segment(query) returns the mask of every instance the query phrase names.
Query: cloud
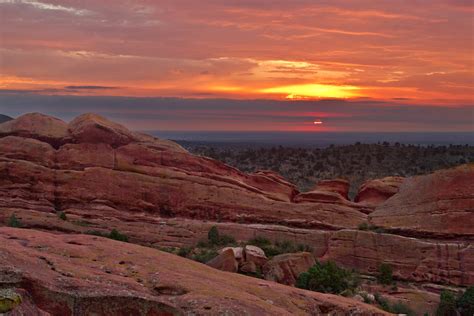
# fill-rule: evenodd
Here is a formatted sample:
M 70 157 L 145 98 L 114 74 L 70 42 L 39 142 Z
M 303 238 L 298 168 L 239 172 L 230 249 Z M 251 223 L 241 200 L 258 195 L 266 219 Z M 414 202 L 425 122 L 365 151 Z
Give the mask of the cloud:
M 83 9 L 79 9 L 71 7 L 68 7 L 60 5 L 31 0 L 0 0 L 0 4 L 21 4 L 28 5 L 37 9 L 42 10 L 59 11 L 81 16 L 92 13 L 91 11 Z
M 115 89 L 119 89 L 119 87 L 109 86 L 105 86 L 87 85 L 78 86 L 74 85 L 69 85 L 71 86 L 66 86 L 65 89 L 80 90 L 106 90 Z

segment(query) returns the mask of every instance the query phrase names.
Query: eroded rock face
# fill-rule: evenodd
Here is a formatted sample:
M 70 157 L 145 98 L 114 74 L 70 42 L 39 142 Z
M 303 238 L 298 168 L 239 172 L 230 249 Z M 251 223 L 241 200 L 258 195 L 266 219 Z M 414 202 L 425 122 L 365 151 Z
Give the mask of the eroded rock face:
M 288 285 L 295 285 L 299 275 L 304 272 L 308 271 L 309 268 L 316 264 L 316 260 L 312 254 L 307 252 L 303 252 L 299 253 L 289 253 L 275 256 L 263 266 L 263 274 L 265 279 Z
M 396 235 L 362 231 L 342 230 L 332 234 L 328 243 L 328 250 L 323 259 L 332 260 L 341 265 L 348 268 L 352 268 L 365 273 L 376 274 L 381 263 L 391 264 L 396 278 L 407 280 L 452 284 L 456 285 L 467 286 L 474 284 L 474 247 L 471 241 L 461 242 L 425 241 Z
M 474 163 L 455 168 L 438 171 L 432 174 L 407 178 L 402 184 L 398 193 L 376 209 L 371 215 L 372 222 L 378 226 L 405 231 L 414 234 L 441 235 L 459 235 L 474 236 Z
M 354 201 L 360 203 L 370 206 L 375 207 L 383 203 L 389 198 L 394 195 L 398 192 L 400 186 L 405 179 L 402 177 L 384 177 L 386 178 L 370 180 L 364 183 L 359 189 Z
M 309 312 L 317 313 L 372 315 L 385 313 L 374 307 L 343 297 L 300 290 L 270 282 L 240 275 L 222 272 L 189 260 L 153 249 L 93 236 L 81 235 L 59 235 L 31 230 L 7 228 L 3 227 L 0 231 L 0 287 L 21 290 L 27 296 L 31 296 L 35 305 L 31 308 L 55 315 L 178 315 L 190 313 L 201 315 L 232 314 L 245 315 L 305 315 Z M 21 305 L 14 308 L 26 308 Z

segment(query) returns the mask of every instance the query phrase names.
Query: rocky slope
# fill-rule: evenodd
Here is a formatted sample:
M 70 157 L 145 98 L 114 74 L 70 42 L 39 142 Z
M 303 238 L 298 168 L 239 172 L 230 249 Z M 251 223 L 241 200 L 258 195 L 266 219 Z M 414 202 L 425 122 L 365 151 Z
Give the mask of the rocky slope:
M 204 239 L 212 226 L 242 242 L 259 236 L 274 241 L 289 241 L 310 246 L 314 257 L 319 260 L 332 260 L 344 267 L 356 269 L 365 274 L 375 274 L 381 263 L 389 263 L 393 268 L 395 278 L 419 284 L 448 284 L 452 286 L 468 286 L 474 284 L 474 165 L 466 165 L 429 175 L 409 178 L 392 177 L 369 181 L 362 185 L 354 202 L 348 199 L 349 182 L 339 179 L 321 182 L 308 192 L 299 193 L 296 187 L 274 172 L 264 171 L 248 174 L 206 157 L 194 156 L 175 143 L 130 131 L 122 126 L 92 114 L 80 116 L 68 124 L 60 120 L 40 114 L 29 114 L 0 125 L 0 226 L 14 213 L 25 227 L 57 234 L 102 233 L 117 229 L 129 237 L 130 242 L 156 248 L 192 246 Z M 288 258 L 277 258 L 268 270 L 277 271 L 271 275 L 290 285 L 295 279 L 294 272 L 289 273 L 287 267 L 299 266 Z M 62 238 L 84 239 L 89 241 L 83 251 L 96 251 L 88 236 L 58 236 Z M 50 241 L 50 235 L 31 232 L 35 236 Z M 60 219 L 57 213 L 67 213 L 67 220 Z M 439 295 L 439 290 L 430 291 L 426 296 Z M 365 225 L 365 232 L 357 229 Z M 106 253 L 112 257 L 118 253 Z

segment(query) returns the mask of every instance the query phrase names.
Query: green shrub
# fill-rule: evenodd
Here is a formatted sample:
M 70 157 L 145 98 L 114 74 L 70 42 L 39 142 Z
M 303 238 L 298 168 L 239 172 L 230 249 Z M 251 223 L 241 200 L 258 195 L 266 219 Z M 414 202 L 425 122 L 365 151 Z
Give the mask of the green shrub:
M 177 254 L 182 257 L 189 257 L 187 256 L 191 253 L 192 249 L 188 247 L 183 247 L 179 249 Z
M 223 246 L 232 245 L 236 244 L 236 243 L 235 239 L 231 236 L 227 235 L 221 235 L 218 230 L 217 226 L 212 226 L 208 233 L 208 240 L 206 241 L 199 241 L 197 245 L 198 247 L 203 248 L 211 248 L 217 246 Z
M 389 285 L 393 283 L 393 271 L 391 265 L 384 263 L 382 263 L 379 267 L 379 273 L 377 277 L 378 281 L 380 284 Z
M 13 213 L 9 218 L 7 224 L 7 226 L 15 228 L 21 228 L 22 226 L 22 225 L 21 221 L 17 218 L 15 214 Z
M 108 236 L 108 238 L 115 240 L 124 242 L 128 242 L 128 238 L 125 234 L 121 234 L 118 230 L 114 229 L 113 229 Z
M 300 288 L 321 292 L 339 294 L 346 290 L 355 289 L 358 285 L 358 277 L 352 272 L 339 267 L 333 261 L 329 261 L 325 263 L 318 262 L 307 271 L 303 273 L 298 277 L 296 286 Z
M 216 226 L 212 226 L 208 233 L 208 240 L 210 243 L 215 245 L 219 243 L 220 237 L 218 229 Z
M 218 252 L 216 250 L 212 249 L 199 249 L 201 250 L 197 253 L 193 255 L 192 259 L 199 262 L 204 263 L 206 263 L 217 256 L 218 256 Z
M 467 316 L 467 315 L 471 316 L 474 315 L 474 286 L 470 286 L 472 287 L 467 288 L 465 292 L 461 295 L 457 301 L 457 306 L 459 311 L 462 316 Z
M 58 218 L 64 221 L 67 221 L 67 216 L 65 212 L 59 212 L 58 214 Z
M 440 301 L 436 314 L 438 316 L 449 316 L 453 315 L 453 316 L 457 315 L 456 306 L 456 298 L 454 293 L 450 291 L 444 290 L 441 293 L 440 297 Z
M 109 233 L 108 234 L 97 230 L 89 230 L 85 232 L 85 234 L 97 236 L 104 237 L 115 240 L 124 242 L 128 242 L 128 237 L 125 235 L 120 233 L 118 230 L 114 229 Z

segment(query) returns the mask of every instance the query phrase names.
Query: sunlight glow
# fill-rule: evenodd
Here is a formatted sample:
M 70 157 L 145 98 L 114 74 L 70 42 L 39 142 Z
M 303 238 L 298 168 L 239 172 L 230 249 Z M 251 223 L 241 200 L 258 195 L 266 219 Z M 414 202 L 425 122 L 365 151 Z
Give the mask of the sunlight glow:
M 293 85 L 270 88 L 260 90 L 261 93 L 280 94 L 286 94 L 286 98 L 291 99 L 318 98 L 346 98 L 358 96 L 356 92 L 359 88 L 354 86 L 350 86 L 346 85 L 342 86 L 335 85 L 315 84 L 304 84 L 300 85 Z

